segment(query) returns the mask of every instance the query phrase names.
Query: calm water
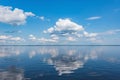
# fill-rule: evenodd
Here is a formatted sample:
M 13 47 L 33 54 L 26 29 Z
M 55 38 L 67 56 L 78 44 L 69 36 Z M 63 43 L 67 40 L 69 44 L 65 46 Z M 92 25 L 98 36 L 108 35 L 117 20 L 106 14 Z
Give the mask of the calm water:
M 0 71 L 6 70 L 10 67 L 13 66 L 24 70 L 24 74 L 23 72 L 25 78 L 29 78 L 32 80 L 120 80 L 120 46 L 0 46 Z

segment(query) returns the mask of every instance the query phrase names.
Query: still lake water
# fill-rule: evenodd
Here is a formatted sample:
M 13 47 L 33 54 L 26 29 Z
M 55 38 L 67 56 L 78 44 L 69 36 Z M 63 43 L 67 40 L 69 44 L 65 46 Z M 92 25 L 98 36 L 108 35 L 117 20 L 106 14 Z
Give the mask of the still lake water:
M 24 77 L 33 80 L 120 80 L 120 46 L 0 46 L 0 71 L 6 70 L 11 66 L 15 66 L 13 67 L 19 68 L 24 70 Z

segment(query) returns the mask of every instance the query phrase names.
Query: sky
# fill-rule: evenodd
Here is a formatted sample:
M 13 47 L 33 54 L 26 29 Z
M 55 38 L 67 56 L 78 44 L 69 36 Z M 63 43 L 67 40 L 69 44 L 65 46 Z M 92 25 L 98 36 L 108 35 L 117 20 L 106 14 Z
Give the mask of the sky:
M 50 0 L 0 0 L 0 45 L 120 45 L 120 0 Z

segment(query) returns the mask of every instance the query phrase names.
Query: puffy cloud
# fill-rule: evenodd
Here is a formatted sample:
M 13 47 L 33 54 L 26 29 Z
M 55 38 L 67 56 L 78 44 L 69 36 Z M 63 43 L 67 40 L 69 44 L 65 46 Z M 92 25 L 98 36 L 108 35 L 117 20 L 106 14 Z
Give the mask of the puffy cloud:
M 83 31 L 84 29 L 82 25 L 78 25 L 77 23 L 73 22 L 69 19 L 68 18 L 66 19 L 59 19 L 54 26 L 43 32 L 46 33 L 54 34 L 58 35 L 71 34 L 79 31 Z
M 68 18 L 64 19 L 58 19 L 58 20 L 54 26 L 49 28 L 48 29 L 43 31 L 45 33 L 49 34 L 52 40 L 52 37 L 51 36 L 55 35 L 56 37 L 56 39 L 61 40 L 59 39 L 70 41 L 77 41 L 81 39 L 82 39 L 81 37 L 83 37 L 83 39 L 84 41 L 85 37 L 87 42 L 88 40 L 93 42 L 93 40 L 96 41 L 97 39 L 96 38 L 98 34 L 99 33 L 89 33 L 86 31 L 85 30 L 82 25 L 80 25 L 72 21 Z M 67 39 L 65 39 L 66 36 Z
M 31 34 L 30 36 L 29 34 L 29 39 L 32 40 L 36 40 L 36 37 L 35 36 Z
M 85 37 L 95 37 L 99 34 L 95 33 L 89 33 L 85 31 L 83 33 Z
M 67 40 L 70 41 L 76 41 L 76 38 L 72 37 L 68 37 Z
M 25 12 L 23 13 L 27 16 L 34 16 L 36 15 L 31 12 Z
M 91 43 L 101 43 L 103 42 L 102 38 L 103 40 L 103 36 L 107 34 L 107 35 L 110 34 L 115 34 L 119 32 L 120 32 L 120 31 L 119 29 L 113 30 L 108 31 L 99 33 L 91 32 L 87 32 L 82 25 L 80 25 L 72 21 L 68 18 L 62 19 L 61 18 L 59 19 L 58 20 L 53 27 L 47 28 L 49 29 L 42 31 L 46 34 L 49 34 L 44 38 L 43 36 L 42 38 L 38 37 L 38 38 L 33 35 L 29 36 L 30 38 L 28 39 L 35 41 L 43 43 L 51 43 L 49 42 L 55 43 L 60 42 L 64 44 L 66 44 L 72 41 L 76 42 L 81 41 L 83 41 Z
M 49 34 L 51 38 L 52 39 L 57 40 L 55 39 L 59 40 L 63 38 L 60 37 L 67 37 L 67 39 L 65 40 L 72 41 L 76 41 L 76 38 L 74 37 L 82 37 L 82 34 L 81 34 L 84 30 L 83 26 L 76 23 L 72 21 L 68 18 L 64 18 L 66 19 L 58 19 L 58 20 L 54 26 L 49 28 L 49 29 L 42 31 L 45 33 Z
M 14 10 L 12 7 L 8 6 L 1 6 L 0 4 L 0 22 L 9 24 L 14 25 L 23 25 L 26 21 L 26 19 L 30 16 L 36 16 L 31 12 L 25 12 L 21 9 L 15 8 Z
M 0 40 L 2 40 L 10 38 L 12 36 L 0 35 Z
M 96 20 L 101 18 L 101 16 L 95 16 L 87 18 L 87 20 Z
M 17 41 L 24 41 L 24 39 L 20 37 L 15 37 L 7 35 L 0 35 L 0 42 L 4 42 L 8 41 L 6 42 Z

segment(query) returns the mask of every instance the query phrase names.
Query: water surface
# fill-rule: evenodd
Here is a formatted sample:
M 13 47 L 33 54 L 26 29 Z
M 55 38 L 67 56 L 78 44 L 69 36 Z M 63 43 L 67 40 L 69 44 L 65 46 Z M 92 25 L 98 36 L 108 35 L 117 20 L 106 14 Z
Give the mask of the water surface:
M 119 80 L 120 78 L 119 73 L 120 75 L 120 46 L 0 46 L 0 71 L 4 72 L 5 69 L 6 71 L 9 67 L 13 66 L 21 69 L 25 71 L 21 74 L 23 74 L 25 78 L 28 78 L 32 80 Z M 4 74 L 5 73 L 0 73 L 0 74 Z

